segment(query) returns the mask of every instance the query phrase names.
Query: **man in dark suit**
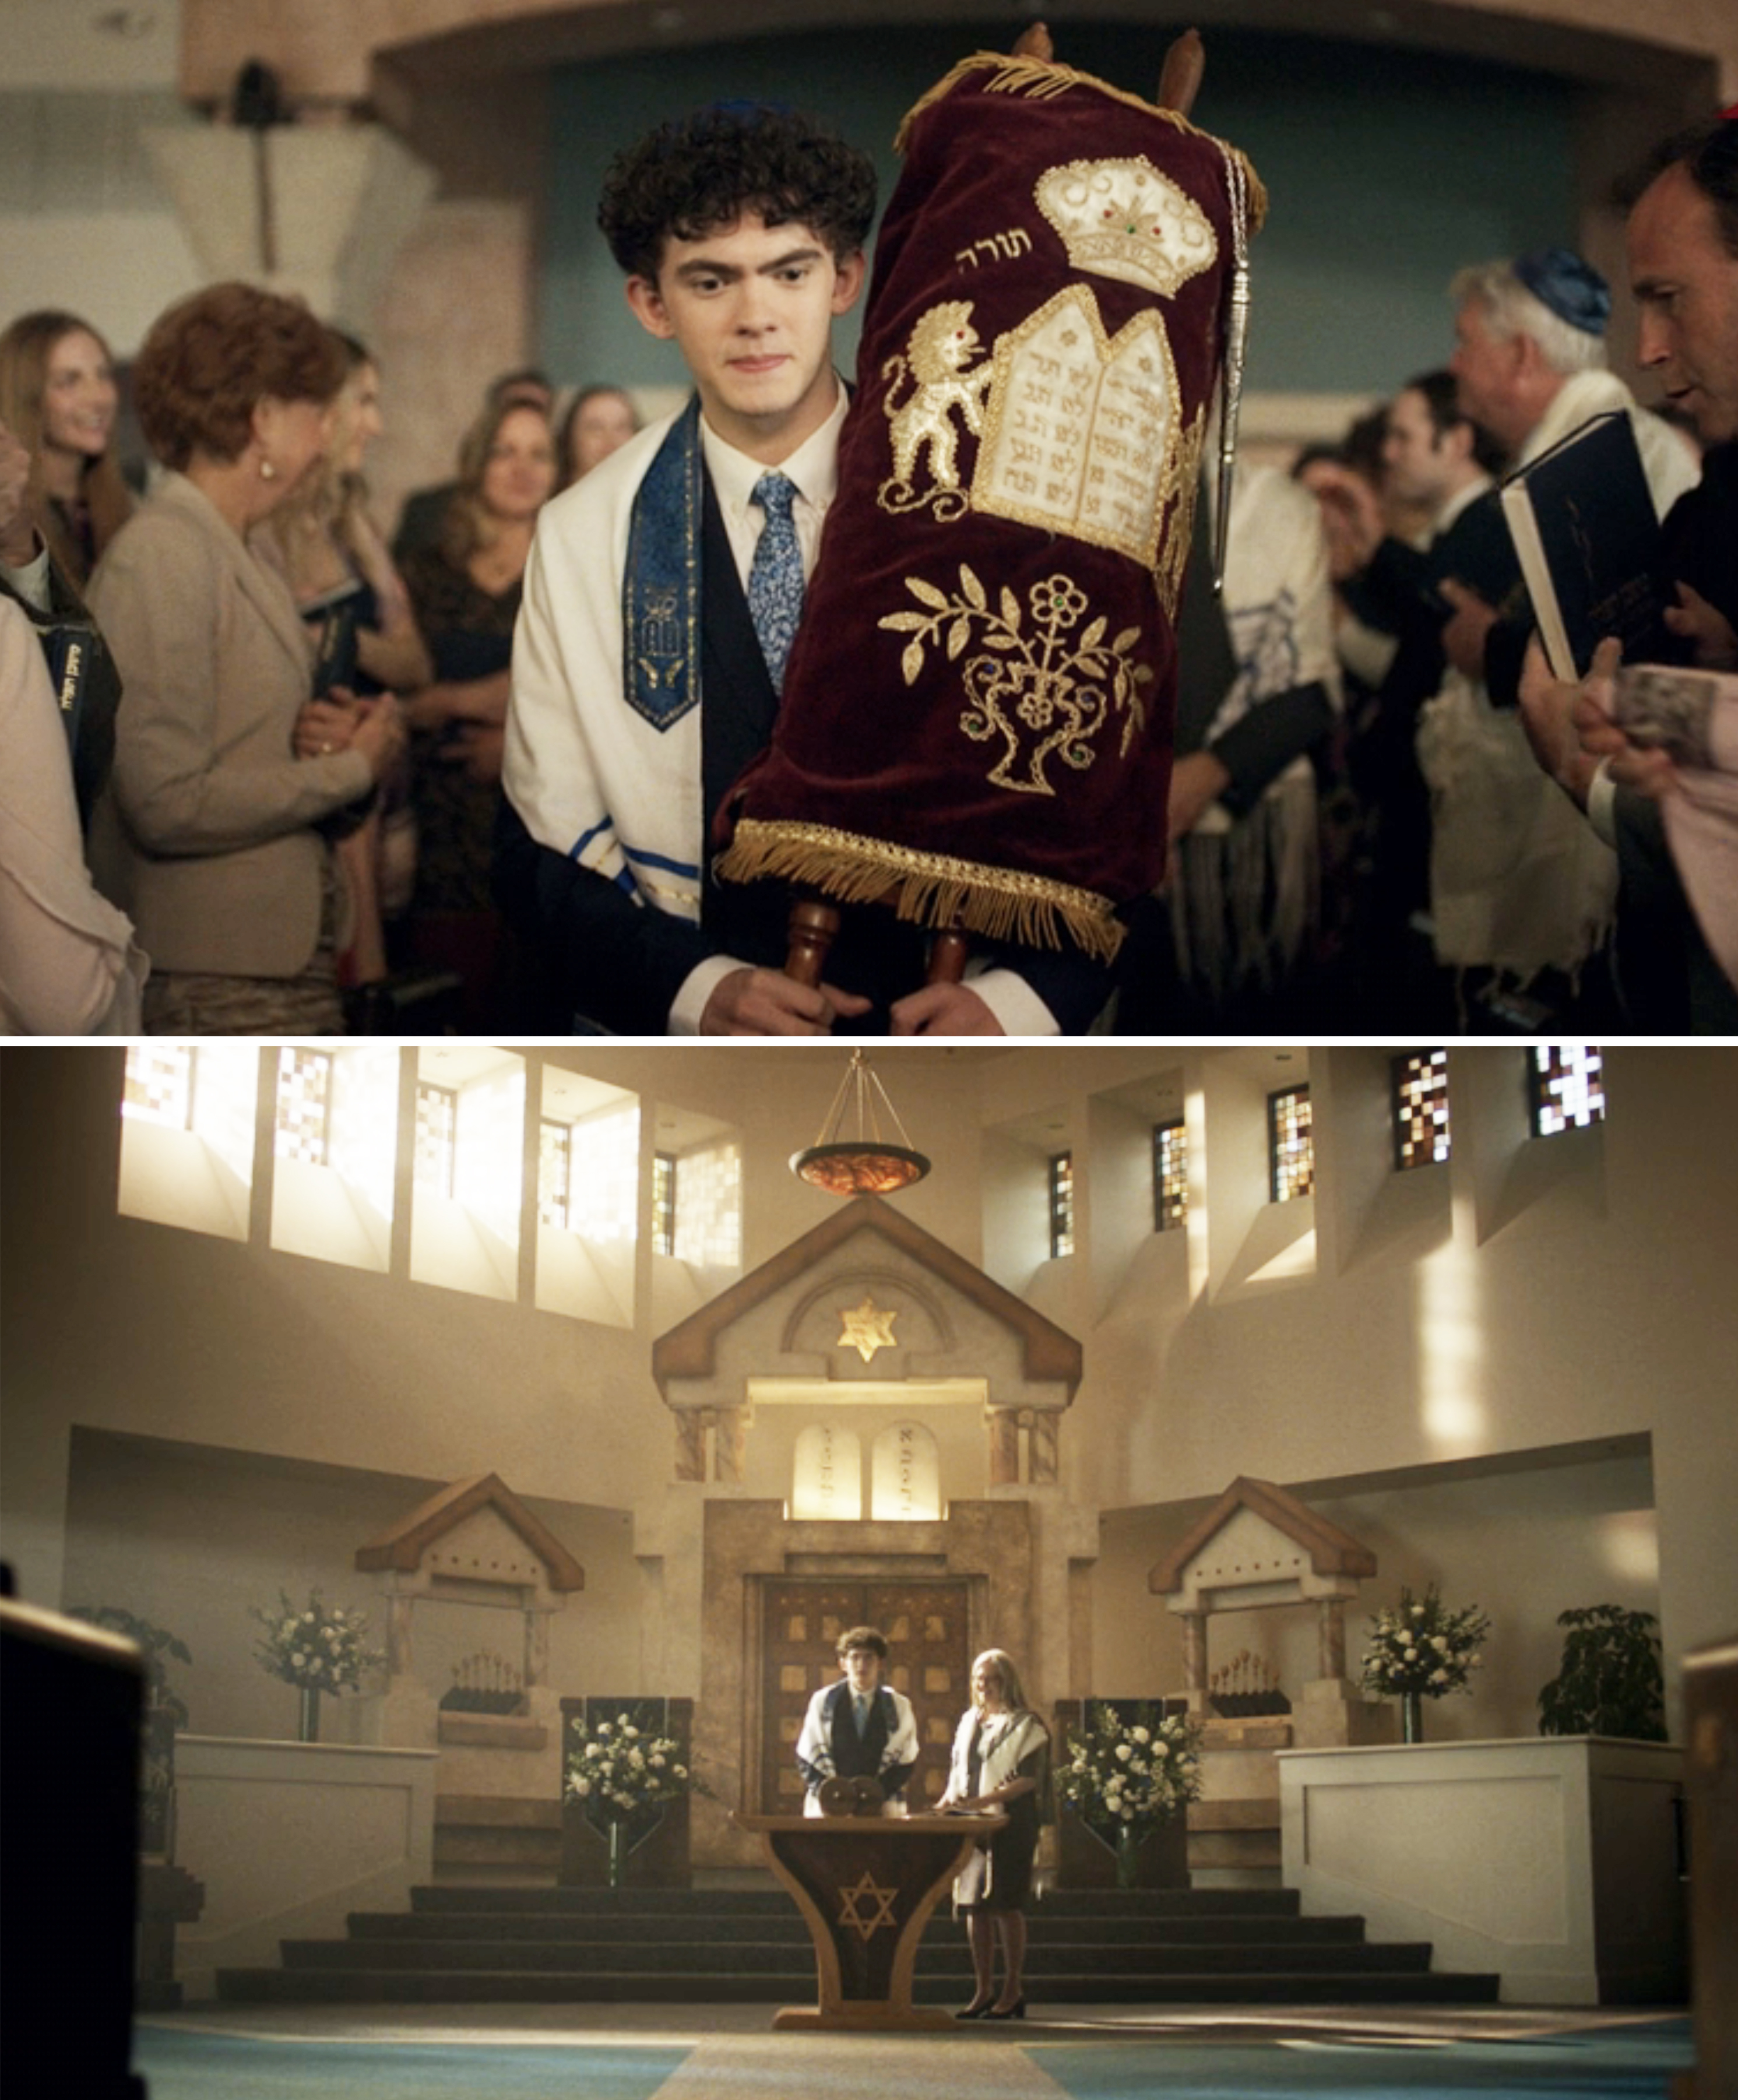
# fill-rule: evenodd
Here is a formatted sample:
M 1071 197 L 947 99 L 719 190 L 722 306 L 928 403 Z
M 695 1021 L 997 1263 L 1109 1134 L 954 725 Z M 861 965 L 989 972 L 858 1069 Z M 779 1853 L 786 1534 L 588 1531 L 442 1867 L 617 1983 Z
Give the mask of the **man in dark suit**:
M 619 1034 L 826 1034 L 836 1025 L 938 1033 L 1046 1033 L 1079 1023 L 1051 982 L 1070 989 L 1081 965 L 1027 955 L 948 988 L 924 987 L 923 935 L 885 911 L 850 913 L 818 989 L 784 974 L 786 900 L 779 885 L 719 886 L 708 871 L 709 826 L 727 789 L 770 737 L 784 659 L 837 480 L 836 450 L 848 395 L 832 363 L 832 326 L 861 291 L 876 180 L 868 157 L 801 117 L 759 105 L 723 104 L 664 126 L 616 158 L 605 186 L 598 220 L 626 276 L 628 303 L 650 334 L 677 345 L 695 386 L 684 411 L 642 432 L 544 510 L 527 569 L 515 648 L 496 888 L 505 911 L 536 944 L 574 1026 Z M 1102 971 L 1093 965 L 1091 990 L 1103 1004 Z
M 1631 288 L 1641 314 L 1639 360 L 1692 422 L 1705 447 L 1701 482 L 1678 499 L 1665 523 L 1663 567 L 1678 601 L 1665 611 L 1681 663 L 1725 671 L 1738 670 L 1738 107 L 1662 141 L 1619 192 L 1630 212 L 1626 236 Z M 1535 643 L 1522 700 L 1536 753 L 1617 851 L 1620 872 L 1616 960 L 1627 1021 L 1639 1032 L 1731 1034 L 1738 1030 L 1738 979 L 1718 956 L 1738 952 L 1738 901 L 1723 884 L 1703 885 L 1694 910 L 1686 893 L 1681 842 L 1672 836 L 1671 803 L 1683 785 L 1665 752 L 1634 748 L 1606 717 L 1598 693 L 1552 680 Z M 1614 651 L 1606 644 L 1595 666 L 1604 676 L 1613 668 Z
M 819 1813 L 819 1790 L 828 1779 L 875 1778 L 889 1802 L 898 1798 L 919 1759 L 919 1745 L 913 1710 L 908 1698 L 881 1682 L 888 1652 L 886 1639 L 874 1627 L 858 1626 L 842 1634 L 836 1649 L 845 1674 L 811 1698 L 796 1747 L 796 1759 L 807 1787 L 805 1813 Z
M 1442 636 L 1452 608 L 1445 591 L 1452 583 L 1500 603 L 1515 575 L 1515 556 L 1492 479 L 1502 461 L 1497 443 L 1460 408 L 1454 376 L 1442 368 L 1414 376 L 1397 390 L 1386 412 L 1382 451 L 1385 496 L 1425 514 L 1429 539 L 1418 545 L 1388 532 L 1375 490 L 1348 467 L 1318 465 L 1314 484 L 1319 497 L 1334 509 L 1359 570 L 1346 587 L 1356 611 L 1394 639 L 1393 652 L 1372 699 L 1354 723 L 1348 756 L 1352 784 L 1370 817 L 1359 986 L 1372 1030 L 1405 1026 L 1428 1031 L 1453 1026 L 1453 990 L 1448 973 L 1436 967 L 1429 933 L 1431 827 L 1430 796 L 1418 763 L 1415 742 L 1421 708 L 1441 688 L 1447 664 Z

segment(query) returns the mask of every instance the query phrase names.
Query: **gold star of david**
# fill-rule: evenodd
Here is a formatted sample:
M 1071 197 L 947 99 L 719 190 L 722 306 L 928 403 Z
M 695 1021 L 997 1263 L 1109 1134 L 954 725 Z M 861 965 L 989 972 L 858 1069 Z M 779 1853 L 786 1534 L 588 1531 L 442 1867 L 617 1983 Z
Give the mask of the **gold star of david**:
M 839 1924 L 857 1930 L 866 1943 L 880 1928 L 898 1929 L 892 1907 L 898 1893 L 897 1887 L 883 1888 L 874 1883 L 871 1871 L 866 1868 L 858 1885 L 839 1887 L 841 1905 Z M 871 1900 L 876 1907 L 872 1915 L 865 1918 L 862 1906 Z
M 867 1295 L 860 1304 L 853 1309 L 841 1309 L 842 1330 L 836 1347 L 855 1346 L 864 1362 L 868 1363 L 880 1348 L 898 1346 L 892 1330 L 893 1321 L 898 1317 L 897 1309 L 884 1310 L 876 1307 L 871 1295 Z

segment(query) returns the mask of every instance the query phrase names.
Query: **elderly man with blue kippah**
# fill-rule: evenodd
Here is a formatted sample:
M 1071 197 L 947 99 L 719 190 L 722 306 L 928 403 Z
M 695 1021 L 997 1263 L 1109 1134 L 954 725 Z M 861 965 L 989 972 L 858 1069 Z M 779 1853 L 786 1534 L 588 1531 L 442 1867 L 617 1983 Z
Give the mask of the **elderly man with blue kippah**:
M 1517 711 L 1520 674 L 1533 621 L 1516 562 L 1510 589 L 1496 602 L 1451 578 L 1441 588 L 1453 609 L 1441 637 L 1449 668 L 1442 686 L 1420 713 L 1418 762 L 1431 791 L 1431 920 L 1438 961 L 1458 973 L 1463 1013 L 1475 1027 L 1551 1028 L 1599 1021 L 1600 975 L 1586 967 L 1604 951 L 1617 891 L 1616 858 L 1570 804 L 1546 791 Z M 1699 475 L 1694 449 L 1658 417 L 1643 408 L 1608 366 L 1605 333 L 1612 300 L 1603 277 L 1573 250 L 1555 246 L 1459 271 L 1451 285 L 1457 346 L 1449 361 L 1462 407 L 1524 465 L 1600 413 L 1629 413 L 1656 508 L 1661 518 Z
M 1612 301 L 1605 279 L 1568 248 L 1555 247 L 1458 272 L 1450 289 L 1456 307 L 1456 348 L 1449 363 L 1458 383 L 1460 407 L 1511 451 L 1516 466 L 1535 459 L 1597 414 L 1622 408 L 1630 415 L 1650 490 L 1661 517 L 1699 478 L 1692 450 L 1661 418 L 1639 407 L 1626 385 L 1607 368 L 1606 331 Z M 1499 634 L 1474 616 L 1452 628 L 1444 638 L 1462 669 L 1483 678 L 1498 704 L 1514 705 L 1529 622 L 1504 622 Z M 1466 654 L 1462 635 L 1479 652 Z

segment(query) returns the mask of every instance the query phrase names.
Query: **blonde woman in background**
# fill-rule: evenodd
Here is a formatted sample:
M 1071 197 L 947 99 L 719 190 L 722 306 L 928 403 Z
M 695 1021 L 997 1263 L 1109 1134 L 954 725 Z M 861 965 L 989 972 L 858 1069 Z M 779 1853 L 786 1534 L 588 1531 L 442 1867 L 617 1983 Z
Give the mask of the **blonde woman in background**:
M 108 348 L 94 329 L 73 314 L 44 309 L 20 316 L 0 334 L 0 419 L 33 456 L 29 499 L 35 528 L 68 581 L 81 592 L 100 556 L 135 507 L 112 448 L 120 399 Z
M 975 1996 L 958 2017 L 998 2019 L 1023 2018 L 1026 2014 L 1023 1971 L 1027 1937 L 1024 1908 L 1030 1896 L 1036 1847 L 1049 1800 L 1050 1736 L 1043 1723 L 1028 1706 L 1016 1666 L 1006 1652 L 993 1648 L 979 1655 L 971 1668 L 972 1705 L 962 1718 L 955 1736 L 948 1783 L 937 1811 L 1005 1815 L 1007 1825 L 981 1844 L 954 1885 L 955 1912 L 965 1917 L 975 1975 Z M 996 1944 L 1000 1943 L 1004 1979 L 999 1994 L 994 1986 Z
M 346 377 L 335 402 L 329 440 L 322 460 L 254 535 L 254 551 L 284 576 L 311 632 L 337 644 L 337 676 L 360 699 L 426 686 L 434 674 L 404 585 L 369 509 L 364 464 L 368 448 L 383 432 L 379 369 L 364 345 L 335 329 L 329 333 L 345 360 Z M 386 780 L 363 823 L 338 841 L 336 852 L 354 907 L 352 941 L 338 960 L 339 982 L 346 991 L 379 982 L 388 974 L 384 920 L 407 909 L 414 878 L 415 836 L 409 806 L 408 767 L 398 767 Z M 319 695 L 298 721 L 298 757 L 314 758 L 346 746 L 359 717 L 359 708 Z

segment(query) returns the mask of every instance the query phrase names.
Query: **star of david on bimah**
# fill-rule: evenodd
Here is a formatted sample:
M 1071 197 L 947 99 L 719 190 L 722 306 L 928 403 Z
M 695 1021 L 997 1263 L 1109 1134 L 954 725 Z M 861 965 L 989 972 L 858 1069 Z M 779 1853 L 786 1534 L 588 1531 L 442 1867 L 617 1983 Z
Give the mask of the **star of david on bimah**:
M 898 1347 L 892 1329 L 893 1321 L 898 1317 L 898 1309 L 884 1310 L 876 1307 L 871 1296 L 867 1295 L 857 1308 L 841 1310 L 842 1330 L 836 1347 L 856 1347 L 863 1361 L 869 1362 L 879 1348 Z
M 866 1868 L 858 1883 L 849 1887 L 840 1886 L 838 1890 L 841 1901 L 839 1924 L 857 1930 L 866 1943 L 880 1929 L 898 1929 L 892 1907 L 898 1893 L 897 1887 L 881 1888 L 874 1882 L 870 1870 Z M 865 1918 L 862 1905 L 871 1901 L 876 1907 L 873 1914 Z

